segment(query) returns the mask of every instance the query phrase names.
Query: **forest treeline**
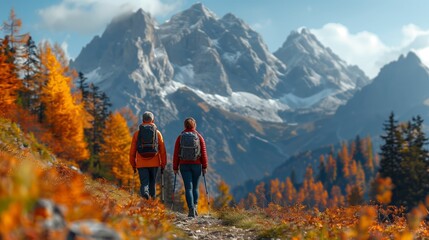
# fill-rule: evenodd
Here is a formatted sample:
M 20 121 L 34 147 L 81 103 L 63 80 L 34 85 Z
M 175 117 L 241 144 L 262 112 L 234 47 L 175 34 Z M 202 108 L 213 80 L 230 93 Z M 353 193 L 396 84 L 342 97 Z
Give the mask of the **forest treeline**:
M 370 136 L 362 139 L 358 136 L 350 144 L 343 142 L 338 150 L 332 146 L 329 153 L 320 155 L 317 169 L 310 165 L 306 169 L 302 182 L 297 182 L 294 170 L 291 175 L 282 180 L 277 178 L 272 180 L 259 182 L 254 189 L 245 198 L 240 201 L 239 206 L 248 209 L 257 206 L 263 208 L 272 203 L 284 206 L 299 204 L 320 209 L 367 204 L 390 204 L 410 210 L 422 203 L 426 203 L 429 190 L 429 157 L 427 147 L 428 140 L 424 132 L 423 119 L 419 116 L 413 117 L 410 121 L 399 123 L 395 120 L 395 116 L 392 112 L 383 127 L 384 132 L 381 138 L 383 142 L 379 151 L 375 151 Z
M 125 109 L 112 113 L 111 108 L 112 104 L 108 96 L 95 85 L 89 82 L 85 75 L 69 67 L 67 57 L 60 46 L 46 41 L 36 44 L 30 33 L 21 33 L 22 22 L 12 9 L 9 18 L 2 24 L 3 37 L 0 37 L 0 89 L 2 93 L 0 97 L 0 109 L 1 117 L 13 120 L 26 132 L 31 132 L 40 141 L 48 146 L 56 156 L 78 165 L 82 171 L 88 172 L 95 177 L 102 177 L 116 182 L 119 186 L 130 183 L 132 178 L 132 171 L 128 163 L 128 153 L 131 142 L 131 137 L 130 133 L 137 124 L 137 119 L 129 109 Z

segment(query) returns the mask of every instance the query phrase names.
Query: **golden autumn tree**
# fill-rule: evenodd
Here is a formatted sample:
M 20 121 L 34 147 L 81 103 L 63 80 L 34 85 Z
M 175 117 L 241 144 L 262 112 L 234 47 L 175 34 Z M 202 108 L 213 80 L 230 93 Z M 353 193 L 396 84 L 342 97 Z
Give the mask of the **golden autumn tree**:
M 287 177 L 285 181 L 285 184 L 283 192 L 283 205 L 286 206 L 294 204 L 297 197 L 297 191 L 289 176 Z
M 265 184 L 264 182 L 260 182 L 255 188 L 255 194 L 257 201 L 257 206 L 261 208 L 268 206 L 268 203 L 266 197 L 266 191 Z
M 328 207 L 337 207 L 344 206 L 345 204 L 345 198 L 343 195 L 340 187 L 336 185 L 334 185 L 331 190 L 330 198 L 328 201 Z
M 55 152 L 61 157 L 74 160 L 81 160 L 86 159 L 89 155 L 84 137 L 84 109 L 82 105 L 75 102 L 73 98 L 69 84 L 71 81 L 70 77 L 65 75 L 65 69 L 57 59 L 49 43 L 46 42 L 41 49 L 40 54 L 41 61 L 43 68 L 43 74 L 46 78 L 46 84 L 42 90 L 42 101 L 45 107 L 45 115 L 46 123 L 50 129 L 54 132 L 55 139 L 60 144 L 56 146 Z
M 103 134 L 104 143 L 101 144 L 100 159 L 100 163 L 105 166 L 105 169 L 111 169 L 111 171 L 120 186 L 130 184 L 133 178 L 133 173 L 128 161 L 128 156 L 131 143 L 131 136 L 125 118 L 118 112 L 116 112 L 108 118 Z
M 348 178 L 350 175 L 350 171 L 351 159 L 349 153 L 348 148 L 346 143 L 343 143 L 340 151 L 338 154 L 338 155 L 343 166 L 342 171 L 343 176 L 344 178 Z
M 311 166 L 307 167 L 303 183 L 301 188 L 299 189 L 297 202 L 309 206 L 315 206 L 321 208 L 326 207 L 328 202 L 328 194 L 323 185 L 320 181 L 316 182 L 314 180 L 313 174 L 313 170 Z
M 233 201 L 233 197 L 230 193 L 230 189 L 229 185 L 225 182 L 224 181 L 220 181 L 217 188 L 218 188 L 219 195 L 215 198 L 214 203 L 214 207 L 217 209 L 221 209 L 230 206 L 232 201 Z
M 6 39 L 0 45 L 0 90 L 1 94 L 0 95 L 0 111 L 2 115 L 8 110 L 10 110 L 12 105 L 16 102 L 17 96 L 17 91 L 19 88 L 21 83 L 17 76 L 16 67 L 12 59 L 8 50 L 8 44 Z
M 3 22 L 2 29 L 4 33 L 5 33 L 11 48 L 12 49 L 16 52 L 17 48 L 26 42 L 28 38 L 28 34 L 20 34 L 20 32 L 22 25 L 22 20 L 17 17 L 15 12 L 13 8 L 12 10 L 11 8 L 8 20 Z
M 248 209 L 256 208 L 257 206 L 257 198 L 255 194 L 253 193 L 249 193 L 247 197 L 244 202 L 245 208 Z
M 275 179 L 270 181 L 270 194 L 271 202 L 275 203 L 276 204 L 280 205 L 283 197 L 282 198 L 281 184 L 278 178 Z

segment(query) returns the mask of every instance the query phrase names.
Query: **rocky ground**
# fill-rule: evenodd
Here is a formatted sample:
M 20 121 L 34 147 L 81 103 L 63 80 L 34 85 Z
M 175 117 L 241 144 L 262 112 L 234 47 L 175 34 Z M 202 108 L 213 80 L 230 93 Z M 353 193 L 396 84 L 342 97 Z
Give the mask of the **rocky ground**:
M 190 239 L 235 239 L 239 240 L 250 239 L 256 239 L 254 232 L 250 229 L 244 229 L 238 228 L 234 226 L 227 226 L 221 223 L 223 222 L 215 216 L 211 214 L 207 214 L 200 216 L 196 218 L 188 218 L 187 215 L 180 213 L 176 213 L 176 219 L 174 223 L 177 227 L 187 233 Z

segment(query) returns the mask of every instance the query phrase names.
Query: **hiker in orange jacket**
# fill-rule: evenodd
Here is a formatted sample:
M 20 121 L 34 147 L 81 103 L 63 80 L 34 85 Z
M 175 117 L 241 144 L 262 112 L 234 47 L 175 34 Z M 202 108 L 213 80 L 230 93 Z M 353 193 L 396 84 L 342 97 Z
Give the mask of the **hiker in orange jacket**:
M 143 113 L 143 121 L 139 128 L 139 130 L 134 133 L 130 149 L 129 160 L 134 172 L 138 171 L 141 185 L 140 190 L 141 196 L 147 199 L 151 198 L 155 200 L 156 192 L 156 177 L 159 167 L 161 167 L 161 173 L 163 173 L 167 160 L 165 146 L 162 135 L 157 129 L 154 123 L 154 117 L 153 113 L 147 111 Z
M 173 159 L 173 170 L 176 175 L 180 169 L 184 184 L 186 200 L 189 211 L 188 217 L 193 217 L 197 216 L 197 207 L 199 195 L 199 181 L 201 174 L 206 175 L 208 164 L 208 160 L 204 138 L 196 131 L 196 121 L 192 118 L 187 118 L 184 122 L 184 128 L 185 128 L 176 140 L 175 145 Z

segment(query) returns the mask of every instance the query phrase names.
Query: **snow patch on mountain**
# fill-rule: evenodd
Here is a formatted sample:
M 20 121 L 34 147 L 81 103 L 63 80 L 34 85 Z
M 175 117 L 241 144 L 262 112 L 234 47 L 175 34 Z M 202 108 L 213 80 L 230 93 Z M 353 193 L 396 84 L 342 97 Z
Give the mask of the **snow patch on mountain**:
M 234 92 L 229 96 L 223 96 L 216 94 L 209 94 L 197 89 L 190 87 L 184 83 L 172 80 L 165 84 L 159 92 L 161 99 L 167 99 L 168 96 L 181 88 L 188 88 L 200 97 L 208 104 L 214 107 L 222 109 L 261 121 L 274 122 L 284 122 L 282 118 L 278 115 L 279 111 L 290 111 L 291 109 L 288 105 L 282 102 L 278 99 L 269 99 L 269 100 L 261 98 L 253 94 L 246 92 Z
M 222 54 L 222 59 L 226 61 L 230 64 L 235 64 L 241 55 L 241 52 L 237 52 L 233 53 L 225 52 L 226 53 Z
M 324 89 L 318 93 L 306 98 L 302 98 L 295 95 L 291 93 L 286 94 L 282 97 L 280 99 L 281 102 L 293 108 L 301 109 L 305 108 L 309 108 L 313 106 L 319 102 L 333 94 L 336 91 L 332 89 Z
M 186 64 L 188 65 L 180 66 L 174 65 L 175 73 L 175 74 L 174 78 L 179 82 L 185 84 L 191 84 L 191 85 L 195 83 L 194 79 L 194 75 L 195 75 L 193 68 L 195 67 L 191 64 Z
M 96 68 L 90 72 L 86 74 L 87 79 L 89 79 L 91 83 L 96 84 L 94 85 L 99 85 L 99 83 L 103 81 L 106 78 L 99 73 L 100 69 L 100 67 L 98 67 Z

